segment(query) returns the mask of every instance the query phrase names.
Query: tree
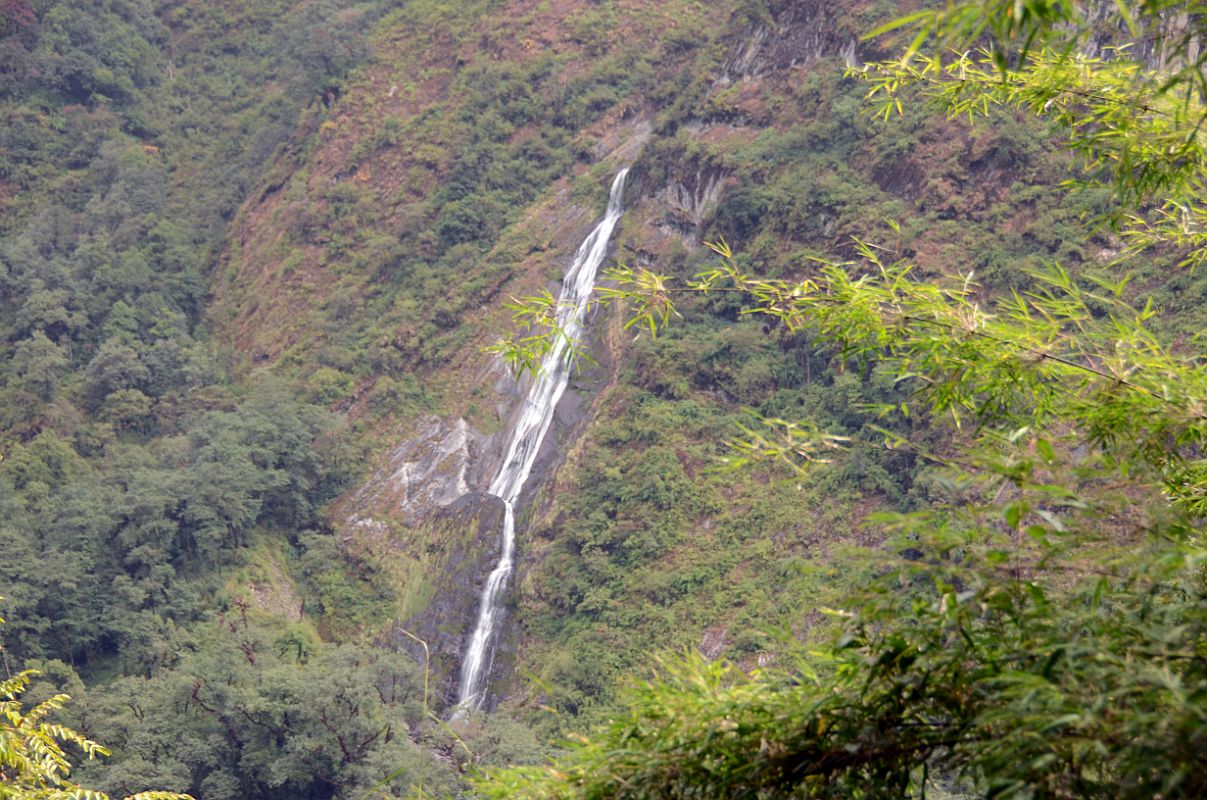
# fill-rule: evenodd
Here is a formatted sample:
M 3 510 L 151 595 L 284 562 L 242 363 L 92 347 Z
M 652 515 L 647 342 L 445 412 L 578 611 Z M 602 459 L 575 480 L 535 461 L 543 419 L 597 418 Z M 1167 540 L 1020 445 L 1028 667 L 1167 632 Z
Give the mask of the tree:
M 87 776 L 94 782 L 114 788 L 148 785 L 176 785 L 208 800 L 360 798 L 372 791 L 372 797 L 416 797 L 415 784 L 430 786 L 440 797 L 451 794 L 452 777 L 419 741 L 426 736 L 423 678 L 413 664 L 377 647 L 323 644 L 307 621 L 287 627 L 238 597 L 215 625 L 199 628 L 197 649 L 182 656 L 176 668 L 152 676 L 123 678 L 82 698 L 83 717 L 121 756 L 101 765 L 89 765 Z
M 64 694 L 55 695 L 26 710 L 19 698 L 38 672 L 26 670 L 0 682 L 0 798 L 7 800 L 109 800 L 109 795 L 71 783 L 68 777 L 72 766 L 63 745 L 78 747 L 89 759 L 109 754 L 105 748 L 72 729 L 50 721 L 51 715 L 61 710 L 70 698 Z M 124 800 L 193 800 L 187 795 L 157 791 L 148 791 L 129 796 Z
M 131 348 L 114 340 L 109 340 L 102 344 L 88 366 L 85 375 L 85 394 L 87 403 L 90 409 L 97 409 L 103 404 L 110 393 L 126 389 L 136 389 L 145 384 L 149 376 L 147 368 L 141 361 L 137 352 Z
M 13 369 L 21 385 L 45 401 L 53 400 L 60 378 L 70 365 L 69 361 L 61 346 L 47 338 L 39 329 L 29 337 L 20 341 L 14 349 L 13 360 Z
M 835 368 L 882 370 L 904 391 L 901 398 L 878 408 L 882 421 L 846 438 L 791 421 L 767 419 L 735 440 L 731 466 L 770 459 L 792 473 L 871 449 L 903 450 L 942 468 L 938 502 L 925 511 L 880 517 L 891 537 L 891 568 L 836 616 L 840 632 L 831 646 L 809 652 L 784 642 L 778 664 L 747 674 L 733 665 L 692 656 L 661 661 L 655 678 L 630 689 L 628 710 L 548 766 L 491 772 L 477 783 L 482 796 L 560 798 L 735 797 L 891 797 L 916 796 L 1186 798 L 1207 795 L 1207 557 L 1202 536 L 1207 506 L 1207 379 L 1203 352 L 1171 348 L 1150 330 L 1154 309 L 1130 307 L 1128 280 L 1074 275 L 1056 264 L 1032 276 L 1034 289 L 992 297 L 967 274 L 925 281 L 885 249 L 857 242 L 857 262 L 822 262 L 792 278 L 772 280 L 749 274 L 723 242 L 720 265 L 683 283 L 645 269 L 619 269 L 602 299 L 630 304 L 630 325 L 654 334 L 674 318 L 676 297 L 690 293 L 733 293 L 754 313 L 831 345 Z M 1207 245 L 1201 201 L 1206 170 L 1203 58 L 1190 43 L 1205 32 L 1201 4 L 1153 1 L 1120 8 L 1112 24 L 1155 43 L 1163 68 L 1123 46 L 1100 58 L 1086 57 L 1083 45 L 1096 30 L 1077 3 L 1038 1 L 967 0 L 905 18 L 882 30 L 909 30 L 915 35 L 902 60 L 862 68 L 877 114 L 887 117 L 920 91 L 951 114 L 987 114 L 998 104 L 1026 108 L 1050 122 L 1092 170 L 1084 180 L 1111 186 L 1119 202 L 1107 219 L 1136 245 L 1178 250 L 1185 264 L 1202 263 Z M 523 367 L 542 346 L 542 300 L 519 309 L 525 330 L 498 349 Z M 909 440 L 904 421 L 920 414 L 951 422 L 947 445 L 934 449 Z M 965 53 L 970 41 L 989 42 L 979 56 Z

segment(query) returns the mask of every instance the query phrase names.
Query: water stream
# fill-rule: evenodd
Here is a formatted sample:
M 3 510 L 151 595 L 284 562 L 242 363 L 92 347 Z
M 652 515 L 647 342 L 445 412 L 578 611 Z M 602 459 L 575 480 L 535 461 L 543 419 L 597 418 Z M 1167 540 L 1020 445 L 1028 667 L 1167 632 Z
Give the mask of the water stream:
M 504 616 L 503 598 L 514 566 L 515 530 L 514 507 L 528 477 L 553 418 L 555 409 L 567 386 L 572 365 L 567 352 L 582 334 L 584 314 L 594 286 L 597 271 L 605 256 L 612 233 L 623 212 L 621 202 L 627 169 L 623 169 L 617 176 L 612 185 L 605 216 L 581 244 L 565 277 L 558 304 L 557 321 L 561 332 L 542 360 L 541 368 L 524 399 L 519 418 L 511 431 L 504 461 L 487 492 L 502 499 L 505 508 L 500 557 L 482 589 L 476 624 L 463 656 L 458 701 L 453 717 L 463 716 L 467 711 L 480 707 L 485 698 L 499 628 Z

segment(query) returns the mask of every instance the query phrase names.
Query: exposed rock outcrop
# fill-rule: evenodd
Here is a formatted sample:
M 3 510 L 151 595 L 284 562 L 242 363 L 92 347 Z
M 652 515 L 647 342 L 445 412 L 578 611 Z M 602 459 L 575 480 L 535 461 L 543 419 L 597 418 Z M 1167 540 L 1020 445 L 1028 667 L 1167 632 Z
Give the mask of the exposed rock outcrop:
M 426 642 L 430 651 L 433 694 L 443 706 L 455 702 L 461 651 L 466 631 L 472 627 L 477 610 L 480 584 L 498 556 L 498 532 L 503 526 L 504 503 L 499 498 L 479 492 L 470 492 L 435 512 L 424 524 L 424 537 L 444 548 L 439 561 L 439 579 L 431 583 L 431 592 L 422 610 L 402 622 L 401 627 Z M 392 643 L 422 661 L 424 655 L 421 648 L 407 636 L 396 629 L 387 634 Z M 504 635 L 499 640 L 499 655 L 491 671 L 492 678 L 514 650 L 514 636 Z

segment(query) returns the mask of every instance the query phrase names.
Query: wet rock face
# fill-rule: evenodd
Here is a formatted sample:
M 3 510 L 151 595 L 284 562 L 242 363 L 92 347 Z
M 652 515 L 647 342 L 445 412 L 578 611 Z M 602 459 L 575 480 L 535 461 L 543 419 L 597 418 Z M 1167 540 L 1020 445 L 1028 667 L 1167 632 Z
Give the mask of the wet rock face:
M 415 434 L 388 452 L 372 475 L 342 508 L 342 529 L 356 539 L 390 540 L 399 558 L 422 564 L 422 606 L 383 636 L 382 644 L 407 653 L 422 664 L 424 649 L 401 630 L 415 635 L 428 644 L 433 703 L 437 708 L 455 705 L 462 658 L 478 614 L 482 586 L 499 558 L 504 515 L 504 501 L 485 492 L 501 465 L 506 435 L 523 409 L 520 399 L 529 379 L 519 382 L 502 377 L 494 388 L 499 396 L 510 398 L 499 409 L 507 423 L 502 434 L 485 435 L 461 418 L 426 417 L 418 422 Z M 586 422 L 585 396 L 598 387 L 600 377 L 589 371 L 574 376 L 557 409 L 516 507 L 521 539 L 532 504 L 545 480 L 558 467 L 571 440 Z M 503 686 L 512 672 L 520 630 L 518 617 L 507 613 L 487 667 L 488 685 Z M 483 707 L 490 709 L 499 697 L 491 692 Z M 522 558 L 511 578 L 512 587 L 523 568 Z M 401 532 L 390 521 L 403 523 Z
M 420 433 L 398 446 L 357 496 L 363 516 L 351 513 L 346 524 L 362 529 L 362 536 L 380 527 L 380 536 L 390 536 L 383 518 L 404 518 L 409 529 L 404 540 L 396 541 L 401 553 L 421 543 L 429 569 L 430 592 L 422 609 L 401 622 L 399 626 L 429 644 L 431 686 L 434 706 L 448 708 L 456 703 L 462 658 L 478 614 L 482 586 L 499 558 L 505 505 L 501 499 L 485 492 L 500 465 L 503 444 L 500 435 L 485 436 L 461 420 L 444 420 L 434 417 L 424 421 Z M 599 386 L 600 376 L 586 372 L 575 377 L 560 403 L 517 505 L 517 528 L 523 540 L 530 509 L 543 483 L 558 467 L 570 442 L 588 419 L 583 397 Z M 516 614 L 506 613 L 487 668 L 487 686 L 504 686 L 512 673 L 521 627 Z M 384 644 L 405 651 L 422 664 L 423 648 L 397 628 L 386 634 Z M 525 568 L 521 557 L 511 578 L 512 589 Z M 490 710 L 500 697 L 492 691 L 482 707 Z
M 665 200 L 669 224 L 679 231 L 697 232 L 715 208 L 720 196 L 722 185 L 727 174 L 720 168 L 711 166 L 698 168 L 694 175 L 688 175 L 670 182 L 667 187 Z
M 431 541 L 443 543 L 440 573 L 434 584 L 434 592 L 423 610 L 403 622 L 400 626 L 426 642 L 430 652 L 432 690 L 438 704 L 451 705 L 456 699 L 461 652 L 477 615 L 481 584 L 499 556 L 499 532 L 503 527 L 504 504 L 499 498 L 484 493 L 472 491 L 436 511 L 423 525 Z M 424 656 L 422 648 L 404 634 L 395 630 L 389 634 L 390 644 L 410 653 L 421 663 Z M 500 640 L 500 650 L 507 648 L 514 637 L 506 636 Z
M 1129 56 L 1138 60 L 1153 70 L 1165 70 L 1196 62 L 1204 45 L 1192 26 L 1193 22 L 1186 10 L 1170 9 L 1159 14 L 1156 21 L 1149 20 L 1145 24 L 1149 29 L 1137 38 L 1118 17 L 1118 5 L 1110 0 L 1098 0 L 1084 5 L 1082 14 L 1093 32 L 1085 46 L 1086 55 L 1109 57 L 1108 49 L 1124 41 L 1134 41 L 1135 45 L 1129 48 Z M 1184 39 L 1185 48 L 1180 51 L 1177 44 Z
M 438 510 L 455 502 L 462 496 L 481 489 L 489 482 L 489 474 L 483 474 L 492 464 L 491 454 L 498 449 L 494 441 L 498 437 L 483 435 L 461 418 L 451 420 L 432 416 L 420 421 L 417 434 L 398 445 L 352 499 L 349 521 L 353 526 L 374 512 L 397 518 L 409 525 L 427 519 Z
M 856 32 L 848 29 L 845 10 L 825 3 L 781 3 L 783 7 L 774 11 L 774 25 L 762 24 L 752 26 L 743 40 L 726 61 L 719 79 L 722 84 L 753 79 L 768 72 L 781 71 L 811 64 L 828 57 L 839 56 L 849 65 L 859 64 L 860 57 Z
M 387 540 L 399 559 L 423 566 L 420 593 L 424 598 L 422 610 L 405 619 L 384 635 L 384 645 L 407 652 L 420 664 L 424 659 L 423 647 L 400 631 L 405 630 L 427 643 L 430 653 L 430 676 L 434 702 L 437 706 L 454 703 L 463 641 L 473 627 L 482 583 L 498 557 L 504 509 L 501 499 L 484 493 L 501 459 L 499 436 L 482 434 L 462 418 L 426 417 L 417 422 L 415 434 L 392 449 L 361 488 L 342 505 L 342 528 L 348 538 Z

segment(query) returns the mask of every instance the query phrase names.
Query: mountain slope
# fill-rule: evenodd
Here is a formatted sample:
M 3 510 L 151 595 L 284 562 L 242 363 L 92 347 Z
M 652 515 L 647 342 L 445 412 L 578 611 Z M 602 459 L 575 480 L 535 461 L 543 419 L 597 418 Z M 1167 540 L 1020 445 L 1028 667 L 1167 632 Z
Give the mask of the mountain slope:
M 1088 272 L 1113 259 L 1120 243 L 1081 224 L 1103 199 L 1058 188 L 1074 168 L 1038 125 L 1006 112 L 985 129 L 937 120 L 919 105 L 886 125 L 874 122 L 846 66 L 884 55 L 858 36 L 902 9 L 854 0 L 827 9 L 794 2 L 412 0 L 402 3 L 262 0 L 252 3 L 136 2 L 31 4 L 12 0 L 0 15 L 0 99 L 10 122 L 0 134 L 0 320 L 3 406 L 0 487 L 7 653 L 43 664 L 54 681 L 84 695 L 80 717 L 119 753 L 112 766 L 86 766 L 115 790 L 167 785 L 207 797 L 357 797 L 399 765 L 409 770 L 391 792 L 425 779 L 453 790 L 458 759 L 500 763 L 539 757 L 552 738 L 609 715 L 618 683 L 649 668 L 651 653 L 688 648 L 750 668 L 776 660 L 780 634 L 808 640 L 828 632 L 824 613 L 893 556 L 871 516 L 882 509 L 920 509 L 946 496 L 924 461 L 906 453 L 862 452 L 800 480 L 770 468 L 718 473 L 727 445 L 757 415 L 803 421 L 841 435 L 878 421 L 865 404 L 902 399 L 893 381 L 722 297 L 686 299 L 677 322 L 655 340 L 624 327 L 624 308 L 594 314 L 587 351 L 517 506 L 521 563 L 492 680 L 491 714 L 458 729 L 473 758 L 426 715 L 448 708 L 480 588 L 497 555 L 501 506 L 486 495 L 524 387 L 485 346 L 513 329 L 508 300 L 557 287 L 576 247 L 600 217 L 616 171 L 632 166 L 614 258 L 684 277 L 715 263 L 704 242 L 725 238 L 751 270 L 774 276 L 810 275 L 814 256 L 851 257 L 854 236 L 912 258 L 928 274 L 975 271 L 986 293 L 1029 286 L 1027 269 L 1053 257 Z M 1137 262 L 1133 292 L 1170 307 L 1169 334 L 1197 332 L 1206 278 L 1166 273 L 1172 253 Z M 919 418 L 880 421 L 940 449 L 948 440 Z
M 1080 243 L 1073 229 L 1080 210 L 1051 188 L 1068 173 L 1068 162 L 1022 120 L 1005 118 L 996 131 L 971 131 L 918 114 L 882 128 L 865 118 L 857 87 L 841 78 L 842 65 L 877 55 L 856 41 L 876 13 L 854 5 L 840 14 L 785 5 L 757 8 L 565 3 L 526 13 L 520 7 L 476 5 L 454 15 L 420 3 L 382 22 L 375 43 L 379 62 L 346 86 L 325 120 L 281 167 L 266 192 L 243 212 L 220 300 L 235 342 L 254 359 L 334 384 L 339 403 L 389 441 L 371 478 L 334 508 L 353 550 L 364 547 L 405 589 L 388 614 L 432 637 L 446 693 L 453 685 L 458 653 L 497 536 L 487 524 L 467 539 L 435 509 L 454 497 L 449 476 L 464 473 L 472 490 L 484 490 L 516 395 L 513 385 L 481 348 L 507 326 L 505 297 L 533 293 L 558 275 L 597 212 L 604 188 L 620 164 L 635 164 L 617 257 L 682 273 L 708 263 L 701 241 L 724 235 L 748 261 L 770 275 L 807 269 L 807 255 L 850 252 L 850 237 L 892 237 L 892 245 L 931 270 L 974 269 L 992 286 L 1023 285 L 1025 267 L 1049 256 L 1092 262 L 1108 245 Z M 587 367 L 577 385 L 586 402 L 567 407 L 545 458 L 524 505 L 526 560 L 508 658 L 497 676 L 532 673 L 571 713 L 607 699 L 614 680 L 636 666 L 651 649 L 686 646 L 757 660 L 771 644 L 759 629 L 783 625 L 801 637 L 819 619 L 812 609 L 860 580 L 851 554 L 877 547 L 877 535 L 862 522 L 870 510 L 924 503 L 928 492 L 911 458 L 857 460 L 805 487 L 781 483 L 770 476 L 708 475 L 746 407 L 851 431 L 870 419 L 857 405 L 892 392 L 873 375 L 836 374 L 810 343 L 751 322 L 733 326 L 735 308 L 713 301 L 688 307 L 689 319 L 661 340 L 628 342 L 613 317 L 597 319 L 596 367 Z

